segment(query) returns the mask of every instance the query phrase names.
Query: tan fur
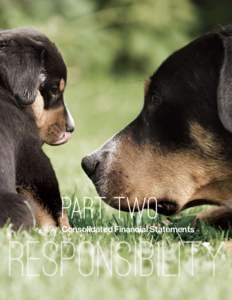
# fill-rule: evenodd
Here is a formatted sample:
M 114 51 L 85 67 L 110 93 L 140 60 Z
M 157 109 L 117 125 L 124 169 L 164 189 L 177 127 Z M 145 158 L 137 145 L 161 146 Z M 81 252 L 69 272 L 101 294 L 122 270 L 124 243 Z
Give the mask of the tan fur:
M 46 209 L 41 206 L 38 202 L 34 201 L 33 202 L 33 209 L 35 210 L 35 214 L 36 222 L 37 223 L 39 227 L 46 229 L 51 229 L 56 227 L 56 223 L 53 218 L 47 211 Z
M 215 152 L 218 156 L 221 151 L 222 150 L 215 136 L 207 130 L 202 127 L 201 125 L 196 122 L 192 122 L 194 123 L 190 124 L 190 134 L 193 140 L 200 148 L 206 155 L 211 155 L 215 156 Z
M 65 124 L 64 107 L 62 106 L 57 108 L 51 109 L 47 109 L 49 110 L 44 109 L 44 101 L 42 96 L 38 90 L 38 94 L 35 101 L 34 102 L 31 106 L 36 120 L 37 127 L 38 127 L 41 139 L 49 144 L 51 144 L 58 139 L 61 133 L 65 131 Z
M 216 140 L 200 127 L 195 124 L 192 128 L 191 133 L 196 142 L 202 145 L 201 151 L 189 150 L 163 153 L 159 149 L 159 145 L 149 146 L 151 145 L 136 145 L 129 136 L 122 136 L 117 142 L 117 149 L 112 155 L 110 164 L 106 167 L 106 176 L 109 180 L 103 185 L 104 194 L 107 194 L 112 206 L 117 207 L 119 202 L 114 198 L 118 196 L 128 197 L 128 203 L 132 206 L 136 198 L 142 207 L 145 198 L 153 197 L 157 199 L 167 199 L 175 201 L 178 205 L 180 210 L 193 200 L 204 199 L 215 200 L 220 205 L 226 199 L 232 199 L 232 167 L 225 161 L 207 156 L 210 153 L 216 155 L 220 148 Z M 120 200 L 121 207 L 129 205 L 124 201 Z
M 62 214 L 58 221 L 60 229 L 61 227 L 61 230 L 63 226 L 67 228 L 68 228 L 72 227 L 70 225 L 66 211 L 63 209 Z
M 144 95 L 146 96 L 148 92 L 151 81 L 152 80 L 149 79 L 145 80 L 144 85 Z
M 60 80 L 59 87 L 60 92 L 63 92 L 65 87 L 65 82 L 63 78 Z
M 29 205 L 32 215 L 36 222 L 37 223 L 35 224 L 44 229 L 51 229 L 56 227 L 56 223 L 52 216 L 48 213 L 46 209 L 40 204 L 35 194 L 32 190 L 24 188 L 20 188 L 20 187 L 16 190 L 18 190 L 18 192 L 24 196 Z

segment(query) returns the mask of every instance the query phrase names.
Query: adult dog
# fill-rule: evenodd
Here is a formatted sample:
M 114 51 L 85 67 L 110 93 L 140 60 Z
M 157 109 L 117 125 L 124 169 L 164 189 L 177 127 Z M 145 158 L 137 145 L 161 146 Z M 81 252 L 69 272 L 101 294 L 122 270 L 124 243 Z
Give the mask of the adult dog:
M 66 83 L 67 72 L 66 67 L 61 55 L 53 43 L 41 33 L 31 29 L 0 30 L 0 122 L 1 126 L 0 135 L 0 227 L 8 221 L 12 223 L 15 230 L 21 227 L 30 228 L 36 223 L 44 227 L 57 226 L 68 222 L 67 218 L 62 216 L 62 202 L 55 173 L 49 160 L 41 148 L 43 144 L 58 145 L 67 142 L 74 128 L 74 124 L 69 112 L 64 104 L 63 95 Z
M 85 171 L 94 183 L 98 192 L 110 206 L 124 210 L 129 210 L 136 205 L 137 209 L 150 207 L 156 209 L 160 214 L 171 215 L 177 213 L 188 207 L 204 204 L 211 204 L 219 206 L 199 215 L 199 218 L 222 227 L 232 224 L 232 26 L 227 26 L 219 30 L 203 35 L 170 56 L 151 77 L 145 86 L 145 97 L 143 109 L 137 118 L 109 141 L 99 150 L 83 159 L 82 164 Z

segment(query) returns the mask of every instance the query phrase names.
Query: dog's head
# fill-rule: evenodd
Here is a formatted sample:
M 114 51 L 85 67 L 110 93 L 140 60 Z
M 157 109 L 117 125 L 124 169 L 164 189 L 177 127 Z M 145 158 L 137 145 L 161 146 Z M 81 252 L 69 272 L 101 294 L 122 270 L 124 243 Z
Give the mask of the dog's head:
M 179 211 L 184 208 L 202 203 L 214 203 L 219 204 L 231 198 L 232 194 L 232 51 L 232 28 L 226 28 L 221 31 L 204 35 L 173 54 L 162 64 L 145 85 L 145 97 L 143 109 L 136 119 L 104 145 L 101 149 L 84 158 L 82 164 L 85 171 L 95 184 L 97 190 L 107 203 L 116 208 L 127 210 L 132 208 L 157 208 L 158 212 L 169 215 Z
M 67 72 L 66 67 L 61 55 L 54 44 L 44 35 L 32 29 L 15 29 L 0 31 L 0 74 L 1 86 L 8 90 L 18 106 L 25 110 L 32 112 L 36 122 L 42 142 L 52 145 L 59 145 L 65 143 L 69 139 L 74 128 L 74 122 L 67 108 L 64 103 L 63 94 L 65 89 L 67 77 Z

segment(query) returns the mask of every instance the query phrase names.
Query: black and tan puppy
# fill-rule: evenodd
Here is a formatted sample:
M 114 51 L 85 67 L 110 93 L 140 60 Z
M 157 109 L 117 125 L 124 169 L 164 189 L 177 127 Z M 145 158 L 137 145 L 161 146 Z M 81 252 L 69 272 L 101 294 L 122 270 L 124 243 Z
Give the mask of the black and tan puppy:
M 0 30 L 0 122 L 1 126 L 0 135 L 0 227 L 8 221 L 12 223 L 15 229 L 22 227 L 27 228 L 32 226 L 36 223 L 42 226 L 56 226 L 66 221 L 62 216 L 62 203 L 56 176 L 49 160 L 41 148 L 43 144 L 58 145 L 64 143 L 69 139 L 74 128 L 74 124 L 70 114 L 64 104 L 63 95 L 66 83 L 67 72 L 65 64 L 55 45 L 43 35 L 31 29 Z
M 228 26 L 219 31 L 207 34 L 195 40 L 169 57 L 150 78 L 145 87 L 145 97 L 143 109 L 136 119 L 124 129 L 116 135 L 99 150 L 83 159 L 82 166 L 95 185 L 97 190 L 107 203 L 116 208 L 127 210 L 136 205 L 140 208 L 157 208 L 158 212 L 167 215 L 171 215 L 179 212 L 188 207 L 206 203 L 220 206 L 199 217 L 216 225 L 225 226 L 232 223 L 232 27 Z

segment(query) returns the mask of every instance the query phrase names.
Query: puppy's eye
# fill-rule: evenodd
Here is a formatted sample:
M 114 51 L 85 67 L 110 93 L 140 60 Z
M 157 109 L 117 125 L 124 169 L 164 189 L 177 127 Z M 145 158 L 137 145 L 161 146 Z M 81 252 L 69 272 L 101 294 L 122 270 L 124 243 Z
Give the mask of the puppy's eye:
M 58 87 L 56 86 L 52 86 L 50 90 L 51 93 L 55 95 L 57 92 Z

